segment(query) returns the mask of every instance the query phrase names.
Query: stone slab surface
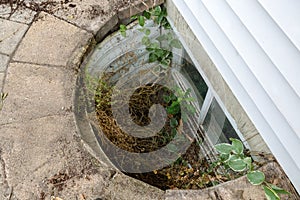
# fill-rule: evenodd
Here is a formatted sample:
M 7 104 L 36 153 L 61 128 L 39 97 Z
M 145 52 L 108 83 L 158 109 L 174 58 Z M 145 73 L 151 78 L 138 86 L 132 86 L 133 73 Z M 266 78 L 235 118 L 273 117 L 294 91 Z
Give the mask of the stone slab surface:
M 23 36 L 28 28 L 28 26 L 27 25 L 14 22 L 3 19 L 0 18 L 0 53 L 6 54 L 7 55 L 11 55 L 15 50 L 17 46 L 21 40 Z
M 20 45 L 18 50 L 13 58 L 15 61 L 19 61 L 32 63 L 39 64 L 43 64 L 59 66 L 65 66 L 74 53 L 79 50 L 82 45 L 92 38 L 92 35 L 68 23 L 50 15 L 42 12 L 39 16 L 37 21 L 33 23 Z
M 8 19 L 11 21 L 19 22 L 20 23 L 29 24 L 33 21 L 34 17 L 36 14 L 36 12 L 27 8 L 21 7 L 12 12 L 11 7 L 10 5 L 4 4 L 2 5 L 0 5 L 0 17 L 5 18 L 3 19 Z M 15 5 L 14 8 L 16 7 Z
M 9 5 L 5 4 L 1 4 L 3 5 L 0 5 L 0 17 L 4 19 L 7 19 L 9 17 L 10 13 L 10 9 Z
M 9 60 L 9 56 L 1 54 L 0 55 L 0 72 L 4 72 L 6 70 Z
M 49 200 L 51 196 L 59 196 L 65 199 L 75 199 L 82 193 L 92 194 L 91 189 L 105 187 L 107 181 L 110 177 L 110 171 L 101 170 L 101 166 L 97 166 L 97 162 L 84 151 L 79 144 L 76 138 L 76 130 L 73 121 L 73 116 L 71 114 L 62 116 L 51 116 L 32 120 L 26 123 L 18 123 L 6 125 L 1 127 L 0 138 L 2 165 L 5 169 L 4 175 L 7 182 L 6 187 L 9 192 L 13 188 L 13 199 L 39 199 L 42 197 Z M 66 195 L 60 194 L 61 190 L 66 190 Z M 85 182 L 86 187 L 82 187 L 81 182 Z M 102 190 L 94 192 L 96 196 Z M 68 189 L 73 188 L 73 193 Z
M 36 14 L 37 14 L 36 12 L 26 8 L 21 8 L 23 9 L 18 10 L 11 15 L 9 19 L 11 21 L 19 22 L 20 23 L 29 24 L 33 21 Z
M 8 69 L 6 83 L 4 89 L 4 91 L 8 93 L 7 99 L 5 101 L 2 112 L 0 112 L 0 124 L 3 124 L 15 122 L 25 121 L 51 115 L 64 114 L 69 109 L 71 112 L 72 98 L 72 89 L 75 79 L 72 73 L 60 67 L 49 67 L 37 65 L 20 63 L 11 63 Z
M 113 16 L 116 12 L 113 7 L 114 3 L 108 0 L 87 0 L 83 1 L 79 0 L 73 0 L 68 3 L 64 4 L 55 11 L 54 15 L 59 17 L 84 29 L 89 31 L 95 34 L 101 28 L 103 24 Z
M 132 199 L 137 200 L 141 199 L 146 200 L 160 200 L 164 199 L 164 191 L 163 191 L 134 179 L 128 177 L 123 174 L 117 173 L 110 181 L 110 182 L 109 186 L 104 189 L 104 193 L 106 198 L 111 199 L 125 200 Z
M 1 93 L 4 81 L 5 74 L 1 72 L 0 73 L 0 91 Z

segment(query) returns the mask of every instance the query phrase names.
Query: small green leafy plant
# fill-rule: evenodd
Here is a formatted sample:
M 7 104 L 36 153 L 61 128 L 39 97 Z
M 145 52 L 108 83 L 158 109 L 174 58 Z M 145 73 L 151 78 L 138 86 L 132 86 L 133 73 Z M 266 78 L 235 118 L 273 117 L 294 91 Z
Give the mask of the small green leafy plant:
M 174 116 L 181 115 L 181 119 L 185 122 L 187 121 L 189 113 L 190 114 L 194 114 L 196 111 L 194 107 L 189 103 L 195 100 L 193 99 L 195 98 L 190 97 L 191 90 L 190 88 L 185 91 L 184 91 L 178 87 L 176 87 L 175 90 L 176 91 L 176 95 L 173 93 L 169 95 L 164 95 L 163 97 L 164 101 L 168 106 L 166 107 L 166 111 L 169 116 L 173 116 L 170 119 L 170 125 L 172 129 L 172 131 L 176 131 L 177 126 L 178 128 L 179 123 L 178 119 Z
M 230 139 L 233 144 L 223 143 L 215 145 L 216 150 L 220 153 L 219 156 L 218 161 L 214 163 L 213 167 L 217 167 L 214 165 L 219 165 L 224 167 L 226 171 L 226 169 L 230 169 L 236 172 L 246 172 L 247 180 L 253 185 L 261 185 L 264 190 L 266 196 L 268 200 L 280 200 L 279 194 L 290 194 L 290 193 L 281 188 L 269 183 L 265 180 L 265 174 L 259 170 L 255 170 L 254 167 L 253 162 L 251 157 L 244 154 L 244 147 L 241 141 L 237 139 L 231 138 Z
M 138 30 L 144 33 L 144 37 L 141 39 L 142 44 L 146 46 L 146 49 L 149 53 L 149 62 L 159 62 L 164 69 L 171 65 L 171 61 L 173 57 L 172 48 L 181 48 L 181 44 L 179 40 L 175 38 L 171 32 L 167 32 L 162 34 L 153 41 L 150 38 L 151 30 L 145 26 L 147 20 L 152 20 L 153 24 L 164 30 L 171 30 L 171 27 L 167 19 L 167 12 L 165 8 L 160 6 L 154 8 L 143 12 L 142 15 L 135 15 L 130 18 L 133 20 L 137 20 L 141 28 Z M 127 29 L 125 25 L 121 24 L 120 27 L 120 32 L 122 36 L 126 37 L 126 33 Z M 162 48 L 162 43 L 164 45 Z

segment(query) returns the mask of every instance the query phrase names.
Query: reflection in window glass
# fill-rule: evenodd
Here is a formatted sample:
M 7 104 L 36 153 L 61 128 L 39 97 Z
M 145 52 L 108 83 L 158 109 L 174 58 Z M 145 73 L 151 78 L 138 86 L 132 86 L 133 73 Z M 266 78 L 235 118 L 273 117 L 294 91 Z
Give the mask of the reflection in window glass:
M 213 144 L 224 143 L 229 143 L 229 138 L 235 138 L 239 139 L 238 135 L 225 115 L 223 111 L 215 99 L 214 98 L 210 107 L 203 123 L 203 127 L 205 132 L 205 135 L 210 139 Z
M 208 90 L 208 87 L 204 80 L 196 68 L 190 60 L 187 54 L 185 56 L 188 60 L 183 59 L 183 64 L 181 68 L 181 72 L 189 82 L 193 88 L 193 89 L 196 93 L 198 100 L 199 104 L 200 102 L 200 108 L 202 105 Z

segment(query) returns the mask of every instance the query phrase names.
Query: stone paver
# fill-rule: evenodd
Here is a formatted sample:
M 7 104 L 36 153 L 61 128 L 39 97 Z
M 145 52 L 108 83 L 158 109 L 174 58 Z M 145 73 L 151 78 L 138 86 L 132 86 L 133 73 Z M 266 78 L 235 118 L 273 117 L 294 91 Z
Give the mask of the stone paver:
M 7 55 L 11 55 L 14 51 L 25 33 L 28 28 L 28 26 L 27 25 L 2 19 L 0 19 L 0 53 L 6 54 Z
M 10 5 L 4 4 L 2 5 L 0 5 L 0 17 L 5 18 L 3 19 L 8 19 L 11 21 L 27 24 L 29 24 L 33 21 L 34 17 L 36 14 L 36 12 L 31 10 L 27 8 L 22 8 L 18 9 L 10 15 L 11 11 L 11 9 Z
M 82 44 L 87 42 L 92 36 L 92 35 L 68 23 L 50 15 L 45 13 L 41 13 L 38 18 L 37 22 L 34 22 L 21 43 L 18 50 L 15 55 L 13 59 L 16 61 L 28 62 L 30 63 L 51 65 L 60 66 L 65 66 L 76 51 L 80 50 Z
M 18 10 L 14 13 L 13 14 L 9 19 L 11 21 L 13 21 L 26 24 L 30 24 L 33 20 L 36 14 L 37 14 L 36 12 L 29 9 L 25 8 L 26 9 Z
M 63 5 L 63 6 L 58 8 L 54 15 L 59 17 L 84 29 L 96 34 L 98 30 L 102 27 L 105 22 L 110 19 L 115 12 L 112 7 L 114 5 L 108 0 L 87 0 L 83 1 L 79 0 L 73 0 L 68 3 Z
M 89 170 L 93 170 L 92 158 L 78 147 L 78 143 L 75 139 L 76 130 L 73 121 L 72 113 L 67 115 L 51 116 L 32 120 L 25 123 L 18 123 L 2 126 L 0 134 L 0 142 L 2 149 L 2 157 L 5 161 L 6 174 L 9 187 L 13 188 L 15 197 L 19 199 L 37 199 L 43 193 L 50 198 L 51 193 L 57 193 L 59 188 L 55 186 L 56 182 L 71 182 L 76 177 L 87 175 Z M 98 185 L 103 185 L 104 176 L 101 180 L 102 175 L 109 176 L 102 172 L 98 180 Z M 65 175 L 64 181 L 59 180 L 59 176 L 63 177 Z M 31 148 L 23 148 L 29 146 Z
M 52 115 L 63 114 L 66 110 L 71 108 L 72 102 L 72 85 L 75 83 L 71 73 L 60 67 L 49 67 L 37 65 L 20 63 L 11 63 L 8 69 L 6 84 L 3 90 L 9 94 L 4 104 L 2 112 L 0 112 L 0 124 L 3 124 L 22 121 L 26 121 L 37 118 Z

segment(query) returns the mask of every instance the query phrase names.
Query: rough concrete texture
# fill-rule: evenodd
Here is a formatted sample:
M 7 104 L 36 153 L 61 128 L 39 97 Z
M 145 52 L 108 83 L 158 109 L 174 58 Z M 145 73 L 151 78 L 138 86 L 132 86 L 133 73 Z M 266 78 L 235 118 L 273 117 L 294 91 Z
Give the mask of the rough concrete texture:
M 6 4 L 2 4 L 1 6 L 0 4 L 0 17 L 4 19 L 8 19 L 10 15 L 10 10 L 11 12 L 10 6 Z
M 58 18 L 53 15 L 41 12 L 33 23 L 29 25 L 29 29 L 24 37 L 28 26 L 8 20 L 0 19 L 0 35 L 2 40 L 0 44 L 1 60 L 0 86 L 2 87 L 3 79 L 7 73 L 3 92 L 8 92 L 8 96 L 4 103 L 3 108 L 0 112 L 0 199 L 21 199 L 71 199 L 90 200 L 101 199 L 161 199 L 164 195 L 163 191 L 128 177 L 92 157 L 84 148 L 83 142 L 77 132 L 73 114 L 72 96 L 74 91 L 77 69 L 84 55 L 93 42 L 93 35 L 80 27 Z M 106 26 L 109 30 L 114 27 Z M 13 60 L 6 60 L 12 56 Z
M 84 29 L 96 34 L 98 30 L 102 27 L 104 23 L 110 19 L 116 12 L 112 6 L 114 6 L 114 4 L 107 0 L 102 0 L 100 5 L 98 0 L 87 0 L 85 1 L 75 0 L 63 5 L 55 11 L 54 15 L 59 17 Z
M 7 20 L 1 19 L 0 17 L 0 53 L 6 54 L 7 55 L 11 55 L 15 50 L 20 41 L 28 28 L 28 26 L 23 24 L 18 23 Z
M 33 24 L 20 45 L 18 50 L 13 58 L 15 61 L 19 61 L 32 63 L 39 64 L 43 64 L 59 66 L 65 66 L 70 58 L 74 52 L 78 50 L 78 44 L 85 43 L 92 37 L 92 35 L 72 25 L 58 19 L 50 15 L 45 13 L 41 13 L 38 18 Z
M 5 74 L 1 72 L 0 72 L 0 93 L 2 90 L 3 85 Z
M 49 67 L 38 65 L 18 63 L 11 63 L 8 70 L 6 83 L 4 88 L 9 94 L 6 100 L 1 113 L 0 114 L 0 124 L 5 124 L 15 122 L 27 121 L 33 119 L 53 115 L 64 114 L 66 111 L 71 109 L 72 103 L 72 86 L 74 83 L 74 74 L 62 68 L 56 67 Z
M 4 72 L 6 70 L 9 60 L 9 56 L 8 56 L 1 54 L 0 55 L 0 72 Z
M 36 12 L 27 8 L 20 9 L 16 9 L 11 15 L 12 10 L 11 6 L 6 4 L 2 4 L 4 5 L 0 5 L 0 17 L 5 18 L 3 19 L 8 19 L 11 21 L 27 24 L 29 24 L 33 21 L 34 17 L 36 14 Z M 12 8 L 15 9 L 15 8 L 16 7 Z

